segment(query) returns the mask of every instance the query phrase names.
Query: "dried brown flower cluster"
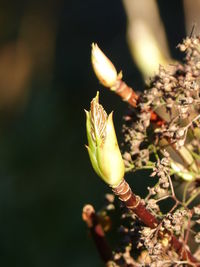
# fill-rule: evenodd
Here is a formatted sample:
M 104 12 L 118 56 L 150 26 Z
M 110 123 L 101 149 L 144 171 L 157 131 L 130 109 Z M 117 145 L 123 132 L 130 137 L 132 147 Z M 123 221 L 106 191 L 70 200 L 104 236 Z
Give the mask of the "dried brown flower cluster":
M 184 63 L 175 63 L 166 69 L 160 66 L 158 74 L 150 80 L 146 89 L 137 100 L 137 107 L 132 110 L 124 117 L 125 121 L 123 128 L 124 139 L 123 144 L 123 156 L 127 172 L 134 172 L 147 169 L 151 169 L 151 182 L 154 178 L 154 185 L 148 188 L 148 194 L 145 199 L 141 199 L 138 203 L 144 206 L 147 212 L 151 213 L 155 219 L 155 227 L 147 226 L 141 218 L 131 211 L 127 205 L 122 203 L 120 207 L 112 195 L 108 195 L 106 204 L 99 214 L 99 218 L 105 230 L 118 236 L 120 241 L 114 244 L 112 257 L 106 262 L 106 266 L 150 266 L 154 267 L 165 266 L 200 266 L 200 182 L 200 37 L 192 37 L 184 40 L 178 47 L 185 55 Z M 116 234 L 116 224 L 119 230 Z M 111 225 L 115 225 L 113 230 Z
M 148 87 L 140 97 L 137 109 L 132 116 L 125 117 L 126 123 L 123 128 L 124 134 L 124 141 L 128 148 L 124 153 L 124 157 L 127 167 L 135 167 L 147 165 L 148 160 L 150 155 L 155 154 L 155 151 L 165 149 L 169 151 L 173 149 L 178 150 L 183 147 L 192 155 L 191 159 L 185 159 L 183 155 L 179 155 L 184 163 L 184 164 L 189 165 L 190 171 L 195 173 L 195 178 L 199 178 L 199 173 L 198 169 L 199 161 L 198 155 L 200 151 L 199 141 L 200 137 L 199 122 L 200 114 L 200 38 L 187 38 L 179 47 L 181 51 L 185 51 L 186 55 L 184 64 L 179 63 L 172 65 L 166 70 L 161 65 L 157 75 L 150 80 Z M 151 115 L 152 110 L 162 119 L 155 124 L 150 123 Z
M 199 250 L 200 236 L 199 206 L 200 184 L 200 114 L 200 37 L 193 38 L 186 38 L 183 43 L 178 46 L 180 50 L 186 53 L 184 64 L 177 63 L 172 65 L 165 69 L 161 66 L 157 75 L 150 80 L 148 87 L 140 97 L 137 110 L 134 110 L 132 114 L 125 117 L 125 125 L 123 126 L 124 138 L 124 160 L 128 171 L 136 171 L 139 169 L 152 169 L 152 176 L 158 177 L 157 182 L 153 187 L 149 188 L 149 193 L 145 200 L 147 209 L 157 217 L 160 222 L 159 226 L 155 230 L 145 226 L 141 226 L 140 232 L 140 236 L 138 240 L 139 247 L 146 251 L 143 263 L 152 266 L 185 266 L 191 264 L 186 261 L 181 262 L 181 255 L 170 249 L 169 244 L 170 238 L 166 237 L 160 238 L 158 231 L 172 233 L 187 246 L 192 246 L 197 255 Z M 190 181 L 185 183 L 180 179 L 176 182 L 181 186 L 185 188 L 181 190 L 182 198 L 176 196 L 172 179 L 174 176 Z M 159 203 L 170 198 L 174 201 L 174 205 L 165 213 L 160 210 Z M 161 118 L 153 123 L 151 121 L 151 110 Z

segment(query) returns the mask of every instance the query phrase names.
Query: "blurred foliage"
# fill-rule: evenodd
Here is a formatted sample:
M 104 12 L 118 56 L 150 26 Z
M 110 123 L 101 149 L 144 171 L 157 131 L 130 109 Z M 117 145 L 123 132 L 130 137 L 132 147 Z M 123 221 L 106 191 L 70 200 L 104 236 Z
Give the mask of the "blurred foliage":
M 136 88 L 142 89 L 143 85 L 141 77 L 132 60 L 125 40 L 126 26 L 126 18 L 121 1 L 92 0 L 60 1 L 53 0 L 41 1 L 1 1 L 0 6 L 0 266 L 47 266 L 51 267 L 78 266 L 101 266 L 96 250 L 88 236 L 86 228 L 81 219 L 81 211 L 84 204 L 89 202 L 99 209 L 104 193 L 110 190 L 97 179 L 90 165 L 84 146 L 86 142 L 84 108 L 88 108 L 89 102 L 95 95 L 97 89 L 101 88 L 94 75 L 90 63 L 90 46 L 93 41 L 98 42 L 105 52 L 113 61 L 119 70 L 123 69 L 124 79 Z M 126 109 L 126 105 L 105 89 L 100 96 L 101 100 L 108 112 L 115 109 L 114 120 L 119 134 L 122 121 L 121 115 Z M 170 27 L 174 44 L 178 43 L 184 37 L 183 27 L 178 19 L 183 15 L 179 12 L 181 5 L 179 0 L 168 8 L 176 10 L 174 17 L 166 10 L 165 21 Z M 177 24 L 169 23 L 170 19 Z

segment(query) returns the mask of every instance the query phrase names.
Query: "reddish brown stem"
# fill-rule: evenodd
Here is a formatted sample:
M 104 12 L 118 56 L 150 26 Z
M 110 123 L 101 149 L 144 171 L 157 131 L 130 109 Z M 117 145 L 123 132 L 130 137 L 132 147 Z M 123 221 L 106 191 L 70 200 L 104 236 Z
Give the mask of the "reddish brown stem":
M 118 196 L 120 200 L 124 202 L 127 208 L 133 211 L 140 219 L 143 223 L 151 228 L 153 228 L 157 227 L 159 223 L 158 222 L 156 218 L 148 211 L 142 203 L 140 198 L 133 193 L 128 183 L 123 179 L 121 183 L 116 187 L 112 187 L 112 192 L 113 190 L 114 194 Z
M 128 183 L 124 180 L 122 180 L 122 182 L 117 186 L 112 188 L 113 193 L 118 196 L 120 200 L 124 202 L 127 208 L 133 211 L 145 225 L 151 228 L 156 228 L 159 224 L 158 220 L 148 211 L 142 202 L 140 198 L 133 193 Z M 193 256 L 183 245 L 174 235 L 171 235 L 171 243 L 173 247 L 177 253 L 182 254 L 182 256 L 184 260 L 188 260 L 193 263 L 194 263 L 195 266 L 200 266 L 200 264 Z M 164 233 L 160 232 L 159 233 L 159 237 L 163 237 Z M 166 232 L 169 234 L 171 233 Z
M 139 100 L 139 97 L 136 92 L 123 81 L 120 78 L 116 83 L 114 87 L 112 89 L 116 94 L 120 96 L 123 100 L 124 101 L 128 103 L 133 107 L 136 108 Z M 163 121 L 154 111 L 150 110 L 151 116 L 151 121 L 155 122 L 157 125 L 161 125 L 164 123 Z
M 82 216 L 83 219 L 86 223 L 90 231 L 90 233 L 95 243 L 97 249 L 99 253 L 102 260 L 106 263 L 112 258 L 112 251 L 106 240 L 104 232 L 102 227 L 98 220 L 98 216 L 96 214 L 94 209 L 92 205 L 86 204 L 83 209 Z
M 131 106 L 136 107 L 137 105 L 138 96 L 132 88 L 127 85 L 124 81 L 120 80 L 118 80 L 114 88 L 115 93 L 119 95 L 124 101 L 128 102 Z

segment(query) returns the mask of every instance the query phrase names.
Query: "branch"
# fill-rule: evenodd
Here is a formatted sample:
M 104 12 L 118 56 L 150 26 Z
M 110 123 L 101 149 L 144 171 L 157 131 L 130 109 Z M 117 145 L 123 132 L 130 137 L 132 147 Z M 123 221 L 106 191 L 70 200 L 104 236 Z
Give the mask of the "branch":
M 114 92 L 119 96 L 120 96 L 122 100 L 126 102 L 131 106 L 135 108 L 137 107 L 139 101 L 139 97 L 137 93 L 122 80 L 123 79 L 118 78 L 117 82 L 115 84 L 112 88 L 109 88 L 110 90 Z M 155 123 L 159 126 L 163 124 L 164 123 L 163 119 L 159 117 L 160 116 L 153 111 L 154 110 L 149 110 L 149 111 L 151 114 L 150 120 Z
M 126 207 L 135 213 L 145 225 L 153 229 L 157 227 L 159 224 L 159 222 L 154 215 L 151 214 L 146 208 L 140 198 L 133 193 L 128 183 L 124 180 L 122 180 L 122 181 L 118 186 L 114 187 L 112 187 L 112 192 L 119 197 L 119 199 L 125 203 Z M 194 264 L 194 266 L 199 267 L 200 265 L 200 264 L 189 251 L 184 246 L 177 238 L 168 231 L 166 232 L 171 237 L 170 241 L 172 246 L 175 250 L 175 251 L 181 255 L 182 255 L 183 260 L 187 260 Z M 159 231 L 159 235 L 161 239 L 163 237 L 165 233 Z
M 87 205 L 84 206 L 82 214 L 82 218 L 86 223 L 90 231 L 90 233 L 95 243 L 97 249 L 99 253 L 102 260 L 106 263 L 110 260 L 112 259 L 112 251 L 106 240 L 103 229 L 101 225 L 98 220 L 98 216 L 96 214 L 94 209 L 92 205 L 87 204 Z

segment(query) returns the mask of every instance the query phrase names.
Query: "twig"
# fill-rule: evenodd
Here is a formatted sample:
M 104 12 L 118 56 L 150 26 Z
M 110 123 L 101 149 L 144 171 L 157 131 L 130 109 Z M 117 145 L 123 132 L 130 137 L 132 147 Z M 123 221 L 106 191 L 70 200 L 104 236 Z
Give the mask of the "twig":
M 99 253 L 102 260 L 106 263 L 110 260 L 112 259 L 112 251 L 106 240 L 104 232 L 102 227 L 98 220 L 98 218 L 92 205 L 87 204 L 87 205 L 84 206 L 82 214 L 82 218 L 86 223 L 90 231 L 92 237 L 95 243 L 97 249 Z
M 198 189 L 197 190 L 190 198 L 189 198 L 185 204 L 185 206 L 188 206 L 200 193 L 200 188 Z
M 114 194 L 118 196 L 120 200 L 124 202 L 127 208 L 133 211 L 140 219 L 143 223 L 151 228 L 155 228 L 157 227 L 159 223 L 155 217 L 148 211 L 142 202 L 139 196 L 136 196 L 132 191 L 128 183 L 127 183 L 124 178 L 123 180 L 118 186 L 114 187 L 112 187 L 112 192 L 113 190 Z
M 132 88 L 128 86 L 125 82 L 120 79 L 118 79 L 115 84 L 111 89 L 113 91 L 120 96 L 123 100 L 127 102 L 132 106 L 135 108 L 137 106 L 137 102 L 139 97 L 138 96 Z
M 108 89 L 114 92 L 121 97 L 122 100 L 126 102 L 131 106 L 135 108 L 137 107 L 139 101 L 139 97 L 137 93 L 130 87 L 121 79 L 118 79 L 113 87 Z M 151 112 L 151 118 L 150 116 L 151 121 L 157 122 L 155 123 L 158 125 L 159 125 L 163 124 L 163 120 L 152 110 L 149 110 L 150 114 Z
M 117 186 L 112 188 L 113 193 L 118 196 L 120 200 L 124 202 L 127 208 L 133 211 L 140 219 L 145 225 L 153 229 L 157 227 L 159 223 L 155 216 L 150 213 L 146 208 L 139 197 L 134 194 L 131 189 L 128 183 L 124 180 Z M 176 237 L 169 232 L 169 233 L 171 237 L 171 244 L 177 253 L 181 253 L 182 255 L 183 260 L 188 260 L 193 263 L 194 263 L 194 266 L 200 266 L 200 264 L 193 256 Z M 159 234 L 161 238 L 165 234 L 160 231 Z

